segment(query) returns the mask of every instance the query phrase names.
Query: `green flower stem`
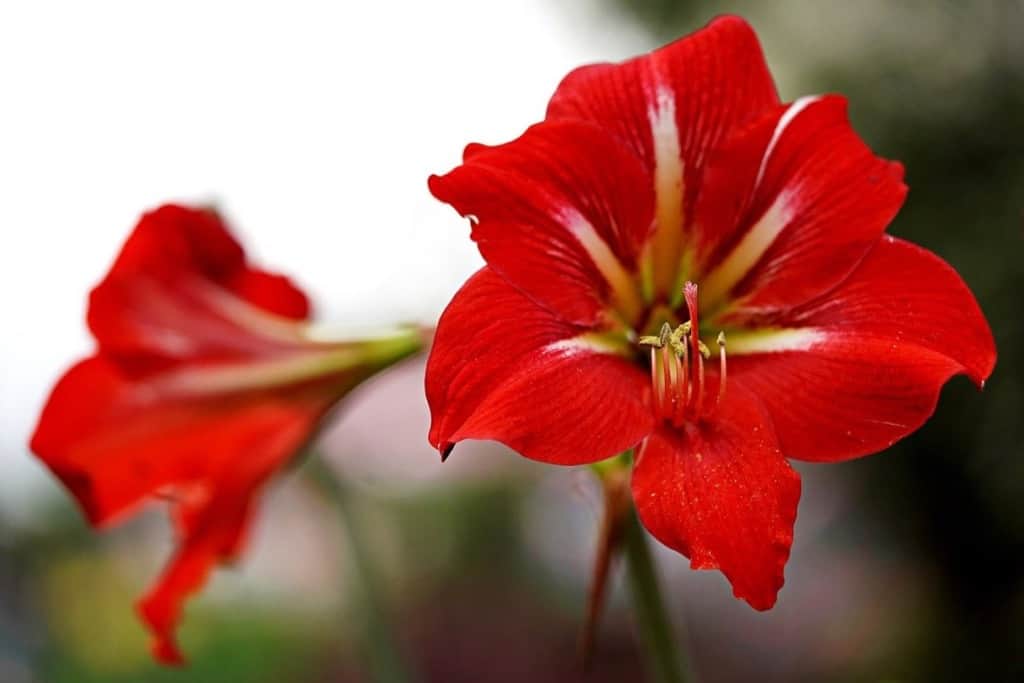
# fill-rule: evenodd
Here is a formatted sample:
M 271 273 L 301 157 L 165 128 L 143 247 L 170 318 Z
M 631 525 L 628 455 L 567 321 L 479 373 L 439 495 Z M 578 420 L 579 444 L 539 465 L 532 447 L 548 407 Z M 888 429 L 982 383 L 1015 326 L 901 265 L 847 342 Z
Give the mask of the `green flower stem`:
M 683 649 L 675 638 L 672 626 L 664 607 L 664 602 L 646 533 L 640 523 L 635 511 L 631 511 L 625 533 L 625 550 L 628 578 L 634 606 L 635 616 L 643 643 L 653 670 L 654 679 L 660 683 L 685 683 L 687 670 Z
M 381 683 L 413 683 L 416 679 L 402 654 L 386 608 L 385 594 L 374 566 L 358 507 L 354 505 L 350 491 L 321 458 L 314 454 L 306 466 L 321 493 L 335 507 L 347 541 L 347 555 L 345 559 L 351 566 L 356 599 L 362 619 L 362 648 L 371 680 Z

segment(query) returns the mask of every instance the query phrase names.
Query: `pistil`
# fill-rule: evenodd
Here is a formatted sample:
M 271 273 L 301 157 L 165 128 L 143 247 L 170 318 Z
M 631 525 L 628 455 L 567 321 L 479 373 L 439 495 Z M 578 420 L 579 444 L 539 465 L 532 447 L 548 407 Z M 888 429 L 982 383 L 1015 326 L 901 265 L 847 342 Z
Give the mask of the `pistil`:
M 694 350 L 693 358 L 696 368 L 692 393 L 692 404 L 695 411 L 699 416 L 704 383 L 704 357 L 700 349 L 697 291 L 697 284 L 687 281 L 684 286 L 683 292 L 689 315 L 690 330 L 690 343 Z

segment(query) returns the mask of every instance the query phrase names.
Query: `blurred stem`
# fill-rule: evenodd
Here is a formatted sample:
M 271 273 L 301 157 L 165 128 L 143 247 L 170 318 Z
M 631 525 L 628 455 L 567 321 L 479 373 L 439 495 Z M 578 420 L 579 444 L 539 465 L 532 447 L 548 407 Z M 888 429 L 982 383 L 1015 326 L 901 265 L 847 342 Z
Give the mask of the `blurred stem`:
M 604 497 L 604 510 L 598 536 L 587 603 L 587 611 L 580 637 L 580 653 L 583 670 L 588 671 L 595 645 L 598 626 L 604 606 L 612 562 L 619 555 L 623 545 L 625 529 L 632 510 L 632 501 L 629 483 L 631 458 L 627 455 L 592 466 L 602 486 Z
M 402 654 L 386 608 L 385 594 L 374 565 L 358 508 L 353 502 L 350 490 L 320 456 L 313 454 L 305 467 L 322 494 L 333 506 L 337 512 L 347 543 L 348 554 L 345 559 L 351 566 L 356 597 L 363 621 L 361 648 L 372 680 L 381 683 L 412 683 L 415 679 Z
M 636 621 L 639 627 L 640 635 L 653 669 L 654 680 L 664 683 L 684 683 L 687 679 L 683 649 L 675 639 L 671 623 L 665 610 L 663 598 L 646 534 L 634 510 L 630 512 L 625 533 L 625 548 L 628 578 L 632 595 Z

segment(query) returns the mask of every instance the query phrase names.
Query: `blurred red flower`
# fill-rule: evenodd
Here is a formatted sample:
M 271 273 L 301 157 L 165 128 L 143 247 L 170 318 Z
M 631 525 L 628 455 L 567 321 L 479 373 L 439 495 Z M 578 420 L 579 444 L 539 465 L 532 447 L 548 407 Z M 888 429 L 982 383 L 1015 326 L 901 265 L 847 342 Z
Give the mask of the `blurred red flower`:
M 98 346 L 94 354 L 73 366 L 56 385 L 41 415 L 30 446 L 76 498 L 91 524 L 100 528 L 120 519 L 153 497 L 170 501 L 180 546 L 157 583 L 139 603 L 140 614 L 155 634 L 154 656 L 170 665 L 184 661 L 174 637 L 185 597 L 201 588 L 213 566 L 238 556 L 259 492 L 271 476 L 289 463 L 315 433 L 323 417 L 340 398 L 368 376 L 421 348 L 420 331 L 410 329 L 369 341 L 321 341 L 307 320 L 311 308 L 305 295 L 285 277 L 252 267 L 216 212 L 169 205 L 143 215 L 105 279 L 91 292 L 87 321 Z
M 459 168 L 429 180 L 432 193 L 472 221 L 472 235 L 487 263 L 458 292 L 441 318 L 427 370 L 426 388 L 433 417 L 429 440 L 445 455 L 462 439 L 497 439 L 531 459 L 565 465 L 592 463 L 636 447 L 632 492 L 642 523 L 661 542 L 689 557 L 693 568 L 720 568 L 738 596 L 760 610 L 774 605 L 790 549 L 801 482 L 785 458 L 834 462 L 878 452 L 918 428 L 933 413 L 942 384 L 960 372 L 982 386 L 996 362 L 992 334 L 974 298 L 954 269 L 930 252 L 883 233 L 906 197 L 902 165 L 876 157 L 849 125 L 844 98 L 828 94 L 781 105 L 755 34 L 742 19 L 726 16 L 686 38 L 624 63 L 586 66 L 567 75 L 551 99 L 545 119 L 512 142 L 494 147 L 469 145 Z

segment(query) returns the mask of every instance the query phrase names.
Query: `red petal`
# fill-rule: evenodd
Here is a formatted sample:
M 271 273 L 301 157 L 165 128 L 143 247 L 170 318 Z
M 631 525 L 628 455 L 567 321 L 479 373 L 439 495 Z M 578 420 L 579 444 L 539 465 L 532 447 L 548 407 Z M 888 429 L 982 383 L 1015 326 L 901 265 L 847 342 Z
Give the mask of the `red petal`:
M 201 590 L 215 564 L 232 561 L 239 549 L 240 540 L 244 535 L 249 521 L 251 500 L 248 496 L 236 501 L 219 500 L 217 506 L 208 506 L 194 530 L 182 538 L 180 546 L 157 583 L 137 605 L 140 615 L 155 635 L 152 647 L 153 656 L 160 662 L 170 665 L 182 665 L 186 660 L 176 641 L 175 632 L 182 615 L 184 599 Z
M 337 393 L 314 388 L 201 397 L 168 393 L 164 374 L 141 378 L 123 373 L 117 365 L 104 358 L 90 358 L 73 367 L 56 386 L 42 414 L 30 447 L 72 491 L 92 524 L 110 524 L 150 496 L 171 497 L 181 519 L 181 547 L 164 576 L 144 602 L 143 611 L 158 638 L 156 653 L 168 663 L 180 658 L 171 638 L 184 599 L 201 586 L 210 569 L 236 547 L 246 511 L 263 483 L 294 456 L 312 434 L 321 416 L 334 402 Z
M 281 340 L 283 319 L 304 320 L 310 311 L 307 298 L 287 278 L 247 266 L 242 249 L 215 212 L 168 205 L 143 215 L 105 279 L 93 291 L 90 299 L 89 326 L 103 350 L 130 356 L 152 354 L 182 358 L 209 355 L 238 355 L 278 348 L 295 340 Z
M 299 289 L 284 275 L 271 273 L 249 266 L 236 272 L 226 286 L 243 299 L 261 309 L 282 317 L 300 321 L 305 320 L 310 316 L 310 304 L 305 294 Z
M 682 433 L 664 427 L 645 440 L 639 450 L 632 481 L 633 494 L 642 523 L 659 541 L 690 558 L 693 569 L 719 568 L 732 583 L 734 594 L 761 611 L 772 607 L 783 582 L 784 567 L 789 555 L 800 490 L 799 475 L 789 467 L 778 447 L 768 419 L 754 398 L 742 391 L 732 391 L 714 421 L 687 426 Z
M 645 163 L 652 176 L 657 197 L 657 226 L 652 247 L 654 285 L 662 294 L 679 283 L 672 282 L 682 260 L 684 235 L 705 228 L 692 222 L 693 204 L 700 191 L 708 153 L 742 126 L 778 104 L 775 88 L 755 33 L 743 19 L 725 16 L 712 21 L 706 28 L 644 56 L 618 64 L 599 64 L 576 69 L 564 79 L 549 103 L 547 120 L 581 119 L 597 123 L 630 145 Z
M 994 368 L 996 353 L 990 329 L 972 294 L 954 270 L 937 256 L 915 245 L 885 236 L 847 281 L 831 292 L 775 321 L 781 326 L 817 330 L 818 338 L 807 350 L 729 357 L 730 376 L 756 393 L 770 413 L 786 456 L 808 460 L 839 461 L 880 451 L 920 427 L 934 411 L 942 385 L 954 374 L 965 373 L 981 386 Z
M 639 298 L 633 278 L 638 252 L 650 228 L 653 215 L 653 198 L 648 177 L 639 161 L 626 149 L 593 126 L 580 123 L 553 123 L 534 126 L 513 142 L 494 147 L 475 145 L 468 147 L 464 164 L 444 176 L 431 176 L 430 189 L 437 198 L 451 204 L 461 215 L 473 217 L 473 237 L 491 268 L 530 296 L 572 322 L 591 324 L 597 321 L 610 301 L 633 315 L 639 312 Z
M 651 125 L 651 114 L 663 104 L 662 95 L 672 98 L 683 161 L 688 173 L 701 167 L 701 158 L 738 125 L 779 102 L 774 85 L 755 32 L 743 19 L 735 16 L 723 16 L 710 22 L 707 27 L 650 53 L 618 64 L 593 64 L 576 69 L 564 78 L 549 103 L 547 119 L 581 119 L 598 123 L 629 144 L 652 170 L 655 164 L 655 145 Z
M 504 443 L 527 457 L 557 464 L 576 464 L 601 460 L 633 446 L 650 431 L 653 417 L 646 403 L 649 385 L 646 374 L 627 360 L 591 347 L 571 342 L 586 330 L 567 324 L 504 281 L 487 267 L 473 276 L 456 295 L 440 319 L 426 372 L 426 392 L 432 415 L 430 442 L 444 454 L 457 442 L 464 439 L 492 439 Z
M 767 116 L 714 154 L 696 210 L 696 224 L 714 228 L 703 233 L 698 255 L 703 273 L 701 284 L 705 303 L 710 306 L 733 298 L 728 321 L 740 321 L 746 311 L 757 314 L 801 304 L 830 289 L 847 277 L 877 240 L 902 205 L 906 192 L 901 165 L 876 157 L 849 125 L 845 99 L 837 95 L 805 99 Z

